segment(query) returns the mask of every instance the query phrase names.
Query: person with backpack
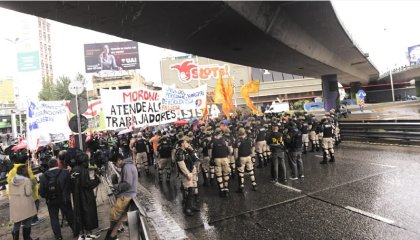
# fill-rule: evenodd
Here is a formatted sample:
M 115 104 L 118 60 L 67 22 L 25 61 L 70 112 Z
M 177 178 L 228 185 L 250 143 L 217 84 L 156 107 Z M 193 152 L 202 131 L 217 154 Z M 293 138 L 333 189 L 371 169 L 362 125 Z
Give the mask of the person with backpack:
M 136 163 L 138 174 L 139 177 L 140 173 L 140 172 L 142 168 L 146 168 L 145 169 L 146 174 L 149 174 L 149 170 L 148 155 L 150 151 L 149 147 L 147 143 L 146 139 L 144 139 L 142 133 L 138 133 L 138 137 L 136 143 L 135 141 L 136 157 Z
M 157 147 L 158 155 L 158 173 L 159 183 L 162 183 L 162 177 L 164 169 L 166 169 L 166 182 L 168 183 L 170 182 L 171 174 L 171 162 L 172 144 L 170 138 L 165 135 L 163 135 L 163 137 L 159 140 L 158 149 Z
M 292 171 L 292 175 L 290 179 L 292 180 L 296 180 L 299 178 L 297 177 L 302 178 L 304 177 L 303 172 L 302 151 L 303 144 L 302 137 L 302 132 L 298 129 L 296 123 L 291 121 L 290 126 L 287 138 L 288 145 L 290 156 L 290 167 Z
M 56 240 L 62 240 L 63 238 L 61 232 L 59 220 L 59 209 L 66 219 L 71 229 L 73 225 L 73 211 L 71 203 L 71 188 L 70 186 L 71 182 L 70 175 L 69 171 L 62 169 L 58 169 L 58 161 L 55 159 L 51 159 L 48 164 L 50 169 L 40 176 L 40 183 L 39 192 L 40 196 L 46 199 L 47 206 L 50 218 L 51 225 Z

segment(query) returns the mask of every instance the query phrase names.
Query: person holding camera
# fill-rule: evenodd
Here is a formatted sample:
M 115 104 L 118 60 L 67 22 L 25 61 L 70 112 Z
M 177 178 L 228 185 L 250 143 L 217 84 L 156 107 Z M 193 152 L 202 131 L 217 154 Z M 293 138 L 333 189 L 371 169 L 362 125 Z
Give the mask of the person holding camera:
M 56 240 L 60 240 L 63 239 L 61 232 L 59 220 L 59 209 L 62 212 L 71 228 L 73 227 L 73 211 L 71 203 L 70 173 L 66 170 L 58 168 L 58 161 L 55 159 L 51 159 L 48 164 L 49 168 L 44 174 L 40 176 L 40 183 L 39 192 L 40 196 L 46 199 L 47 206 L 50 218 L 51 225 Z
M 135 198 L 137 194 L 137 188 L 138 178 L 137 169 L 133 162 L 132 158 L 128 158 L 124 160 L 124 155 L 117 153 L 111 157 L 111 161 L 119 168 L 121 168 L 121 174 L 119 180 L 116 184 L 114 188 L 115 190 L 116 200 L 114 204 L 111 209 L 110 218 L 110 227 L 106 235 L 105 240 L 113 240 L 117 239 L 117 233 L 123 221 L 127 221 L 127 214 L 129 205 L 133 198 Z

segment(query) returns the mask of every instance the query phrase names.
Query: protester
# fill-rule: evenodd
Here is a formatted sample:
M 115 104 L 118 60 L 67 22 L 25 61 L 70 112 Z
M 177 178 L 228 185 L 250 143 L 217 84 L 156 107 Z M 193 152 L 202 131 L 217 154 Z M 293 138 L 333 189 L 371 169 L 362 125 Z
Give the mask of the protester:
M 128 158 L 124 160 L 124 156 L 120 154 L 115 155 L 111 159 L 117 167 L 121 168 L 121 172 L 120 179 L 118 183 L 115 188 L 116 190 L 116 200 L 114 204 L 111 209 L 110 218 L 110 227 L 106 235 L 105 240 L 113 240 L 117 239 L 117 232 L 120 227 L 123 221 L 127 221 L 127 215 L 128 207 L 133 198 L 137 196 L 137 188 L 138 178 L 137 169 L 133 162 L 132 158 Z
M 56 240 L 62 240 L 63 238 L 61 232 L 59 221 L 59 209 L 65 217 L 68 223 L 71 228 L 73 227 L 73 211 L 72 209 L 70 191 L 71 191 L 70 184 L 71 184 L 69 171 L 58 168 L 58 163 L 56 159 L 51 159 L 49 162 L 49 170 L 44 173 L 40 178 L 40 183 L 39 192 L 40 196 L 46 199 L 52 229 Z M 77 232 L 73 234 L 77 237 Z
M 87 154 L 79 152 L 76 157 L 77 165 L 73 168 L 71 173 L 73 190 L 73 200 L 75 212 L 74 213 L 74 218 L 73 229 L 75 233 L 80 233 L 79 239 L 99 238 L 99 235 L 92 234 L 92 230 L 98 228 L 98 218 L 96 200 L 94 190 L 100 183 L 99 177 L 94 173 L 90 173 L 88 169 L 89 160 Z
M 9 186 L 9 198 L 10 220 L 14 222 L 14 224 L 12 232 L 13 240 L 18 240 L 21 226 L 22 224 L 23 240 L 31 240 L 31 228 L 32 218 L 37 212 L 36 207 L 34 201 L 32 197 L 33 189 L 33 183 L 30 178 L 27 167 L 24 165 L 18 165 L 16 169 L 14 176 L 11 178 Z M 36 238 L 35 240 L 40 239 Z

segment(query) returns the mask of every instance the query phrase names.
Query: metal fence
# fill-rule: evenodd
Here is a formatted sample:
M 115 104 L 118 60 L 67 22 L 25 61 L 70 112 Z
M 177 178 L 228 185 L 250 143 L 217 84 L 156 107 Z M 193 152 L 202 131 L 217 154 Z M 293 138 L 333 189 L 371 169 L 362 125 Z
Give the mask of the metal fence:
M 341 121 L 340 124 L 341 135 L 343 139 L 359 140 L 373 142 L 388 142 L 409 145 L 420 145 L 420 120 L 365 120 L 363 121 Z
M 129 207 L 128 215 L 129 235 L 130 240 L 150 240 L 150 234 L 149 229 L 147 223 L 147 215 L 145 210 L 140 204 L 138 200 L 134 198 Z M 112 186 L 111 175 L 116 174 L 120 178 L 120 174 L 117 170 L 113 163 L 109 162 L 108 164 L 104 183 L 107 184 L 108 190 L 108 195 L 110 199 L 112 205 L 115 201 L 115 197 L 113 192 L 110 186 Z

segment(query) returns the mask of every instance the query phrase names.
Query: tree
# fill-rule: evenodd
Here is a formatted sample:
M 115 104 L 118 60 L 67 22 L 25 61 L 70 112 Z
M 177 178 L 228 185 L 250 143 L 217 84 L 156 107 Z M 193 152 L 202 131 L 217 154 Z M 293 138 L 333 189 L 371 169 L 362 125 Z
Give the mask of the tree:
M 55 86 L 54 82 L 50 79 L 43 79 L 42 82 L 42 88 L 38 95 L 38 98 L 43 101 L 52 101 L 57 100 L 56 92 L 55 90 Z
M 58 101 L 59 100 L 72 100 L 70 99 L 74 96 L 69 92 L 68 87 L 71 81 L 71 80 L 69 77 L 65 76 L 60 76 L 57 81 L 56 84 L 55 89 L 55 93 Z

